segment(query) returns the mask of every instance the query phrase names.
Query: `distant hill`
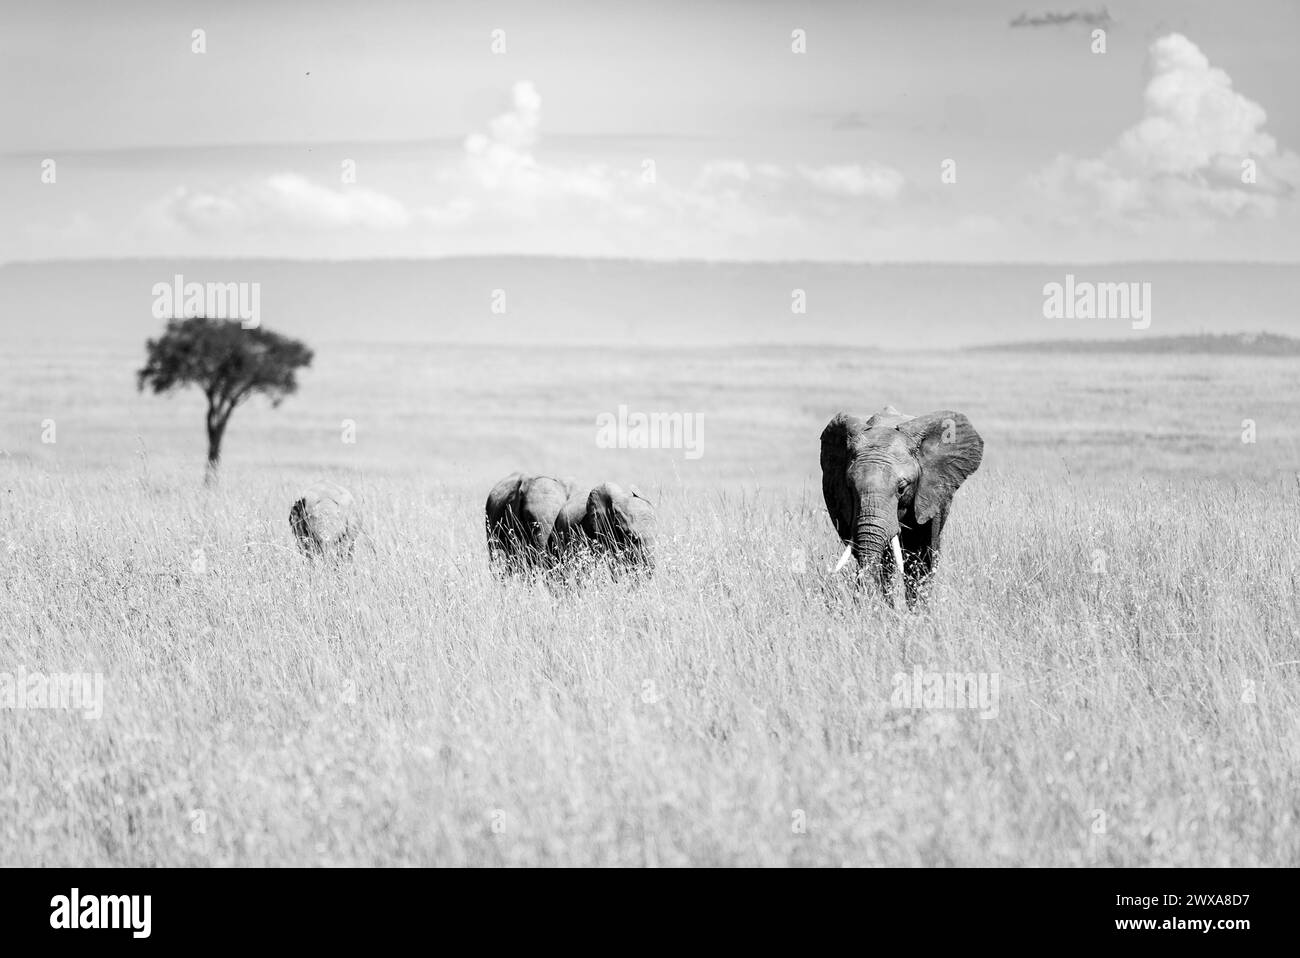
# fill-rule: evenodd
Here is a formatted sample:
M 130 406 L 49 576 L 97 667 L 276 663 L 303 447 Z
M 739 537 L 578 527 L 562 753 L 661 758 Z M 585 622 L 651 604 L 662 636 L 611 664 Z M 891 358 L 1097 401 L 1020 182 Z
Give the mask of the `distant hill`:
M 1000 351 L 1042 353 L 1197 354 L 1272 356 L 1300 356 L 1300 338 L 1265 332 L 1252 333 L 1204 334 L 1160 336 L 1137 336 L 1121 339 L 1089 340 L 1072 339 L 993 344 L 968 347 L 972 351 Z
M 0 361 L 36 340 L 62 347 L 117 349 L 133 363 L 164 324 L 154 313 L 155 286 L 181 274 L 186 282 L 258 283 L 261 321 L 274 331 L 307 341 L 327 363 L 331 344 L 503 344 L 661 347 L 811 345 L 932 352 L 998 342 L 1026 343 L 1054 335 L 1106 338 L 1128 335 L 1145 344 L 1152 332 L 1179 337 L 1203 332 L 1299 334 L 1300 264 L 1106 264 L 1078 274 L 1111 283 L 1150 283 L 1156 295 L 1153 327 L 1138 335 L 1126 320 L 1063 320 L 1044 317 L 1044 287 L 1067 274 L 1054 265 L 1001 265 L 649 262 L 528 257 L 466 257 L 453 259 L 348 261 L 159 259 L 0 264 Z

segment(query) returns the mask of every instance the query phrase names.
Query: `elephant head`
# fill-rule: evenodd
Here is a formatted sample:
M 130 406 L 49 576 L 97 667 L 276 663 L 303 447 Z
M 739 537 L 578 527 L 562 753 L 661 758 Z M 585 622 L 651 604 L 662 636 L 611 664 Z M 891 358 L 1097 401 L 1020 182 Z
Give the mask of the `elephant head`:
M 559 556 L 575 548 L 585 548 L 618 564 L 653 568 L 657 522 L 653 505 L 634 488 L 626 490 L 616 484 L 607 482 L 596 486 L 588 493 L 579 493 L 571 497 L 557 517 L 550 544 L 551 554 Z
M 851 554 L 864 574 L 877 579 L 888 589 L 894 562 L 903 561 L 910 603 L 915 599 L 914 590 L 928 579 L 938 554 L 939 539 L 955 491 L 980 465 L 984 442 L 965 415 L 947 409 L 912 418 L 889 406 L 865 420 L 842 413 L 832 419 L 821 435 L 822 488 L 828 512 L 839 536 L 847 546 L 841 566 Z

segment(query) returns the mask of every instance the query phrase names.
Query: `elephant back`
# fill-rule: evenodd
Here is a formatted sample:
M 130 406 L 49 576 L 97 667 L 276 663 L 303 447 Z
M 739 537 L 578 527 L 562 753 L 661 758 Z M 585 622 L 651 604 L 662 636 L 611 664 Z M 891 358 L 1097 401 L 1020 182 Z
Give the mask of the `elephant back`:
M 321 479 L 309 485 L 291 507 L 290 524 L 300 549 L 307 555 L 349 555 L 362 526 L 355 499 L 350 491 L 334 481 Z

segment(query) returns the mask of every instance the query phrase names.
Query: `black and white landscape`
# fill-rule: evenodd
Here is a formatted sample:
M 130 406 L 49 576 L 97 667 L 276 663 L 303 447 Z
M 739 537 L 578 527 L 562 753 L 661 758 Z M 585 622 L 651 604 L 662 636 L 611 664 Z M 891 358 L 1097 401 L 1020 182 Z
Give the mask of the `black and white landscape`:
M 26 866 L 524 865 L 1279 866 L 1300 864 L 1300 601 L 1300 323 L 1299 9 L 1292 0 L 1110 0 L 1103 9 L 1036 0 L 787 3 L 99 2 L 68 0 L 0 11 L 0 801 L 0 864 Z

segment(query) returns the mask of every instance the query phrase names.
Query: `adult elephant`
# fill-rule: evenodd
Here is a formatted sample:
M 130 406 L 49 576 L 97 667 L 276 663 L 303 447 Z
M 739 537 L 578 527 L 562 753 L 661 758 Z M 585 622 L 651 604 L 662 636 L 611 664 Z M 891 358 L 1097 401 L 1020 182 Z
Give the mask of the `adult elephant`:
M 926 592 L 939 555 L 941 537 L 956 490 L 981 465 L 983 441 L 966 416 L 948 409 L 910 418 L 889 405 L 865 420 L 841 412 L 828 423 L 821 436 L 822 489 L 829 515 L 840 538 L 847 546 L 837 570 L 852 556 L 858 563 L 860 574 L 877 579 L 888 600 L 892 601 L 895 564 L 901 561 L 909 609 Z
M 515 472 L 496 483 L 488 495 L 485 508 L 485 521 L 490 563 L 496 568 L 520 571 L 545 566 L 547 555 L 546 549 L 557 515 L 575 488 L 574 481 L 547 476 L 528 476 L 520 472 Z
M 557 559 L 579 552 L 589 552 L 609 562 L 615 571 L 621 567 L 653 569 L 658 523 L 653 505 L 635 489 L 625 490 L 615 483 L 605 482 L 584 493 L 580 492 L 568 498 L 556 519 L 547 550 Z

